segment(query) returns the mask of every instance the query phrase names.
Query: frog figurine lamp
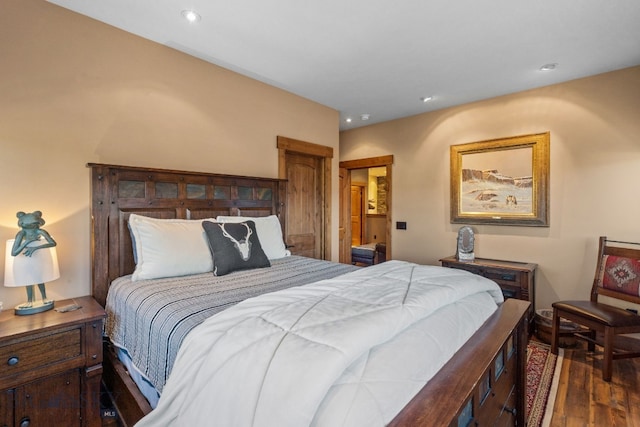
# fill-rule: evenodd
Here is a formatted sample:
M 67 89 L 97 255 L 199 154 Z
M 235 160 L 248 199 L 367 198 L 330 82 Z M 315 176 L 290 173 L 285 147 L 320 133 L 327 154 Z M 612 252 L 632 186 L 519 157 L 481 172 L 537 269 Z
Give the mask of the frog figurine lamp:
M 46 311 L 54 308 L 54 301 L 47 298 L 45 286 L 45 282 L 60 278 L 56 249 L 56 242 L 47 231 L 40 228 L 45 222 L 40 211 L 30 213 L 20 212 L 16 213 L 20 230 L 14 239 L 7 240 L 6 245 L 4 287 L 26 286 L 28 301 L 15 307 L 15 315 L 29 315 Z M 37 284 L 42 297 L 42 301 L 36 301 L 34 289 Z

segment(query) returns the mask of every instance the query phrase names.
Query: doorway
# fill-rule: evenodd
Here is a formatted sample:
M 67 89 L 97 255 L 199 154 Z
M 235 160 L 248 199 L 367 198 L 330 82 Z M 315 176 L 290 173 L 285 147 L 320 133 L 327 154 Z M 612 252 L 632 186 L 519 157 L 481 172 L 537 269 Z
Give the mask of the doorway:
M 351 263 L 352 247 L 357 246 L 378 244 L 384 246 L 387 259 L 391 259 L 391 233 L 392 171 L 393 155 L 379 157 L 340 162 L 341 174 L 341 193 L 340 220 L 340 262 Z M 345 223 L 350 219 L 350 224 Z

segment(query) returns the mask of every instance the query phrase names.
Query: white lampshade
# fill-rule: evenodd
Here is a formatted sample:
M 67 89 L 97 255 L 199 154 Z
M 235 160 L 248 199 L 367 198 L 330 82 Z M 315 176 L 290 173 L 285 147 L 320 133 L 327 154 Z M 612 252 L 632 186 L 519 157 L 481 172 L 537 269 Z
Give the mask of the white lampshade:
M 60 278 L 56 247 L 48 247 L 34 251 L 31 256 L 27 256 L 21 253 L 14 257 L 11 253 L 15 238 L 6 241 L 5 267 L 4 282 L 4 287 L 16 287 L 33 285 L 48 282 Z M 29 243 L 28 247 L 39 246 L 45 243 L 41 241 Z

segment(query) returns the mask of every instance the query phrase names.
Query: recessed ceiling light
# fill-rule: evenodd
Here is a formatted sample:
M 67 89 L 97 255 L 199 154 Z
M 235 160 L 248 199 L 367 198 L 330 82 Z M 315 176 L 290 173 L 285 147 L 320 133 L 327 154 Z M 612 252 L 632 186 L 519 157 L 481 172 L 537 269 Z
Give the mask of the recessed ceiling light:
M 349 117 L 348 116 L 345 120 L 346 123 L 351 123 L 352 121 L 353 120 Z
M 194 23 L 200 21 L 201 17 L 198 13 L 192 10 L 184 10 L 181 12 L 183 17 L 189 21 L 190 23 Z
M 550 71 L 554 70 L 558 67 L 558 63 L 549 63 L 540 67 L 540 71 Z
M 370 116 L 370 114 L 363 114 L 359 117 L 364 121 L 369 120 Z
M 431 96 L 424 96 L 426 97 L 421 97 L 420 100 L 424 103 L 426 103 L 432 100 L 434 98 Z

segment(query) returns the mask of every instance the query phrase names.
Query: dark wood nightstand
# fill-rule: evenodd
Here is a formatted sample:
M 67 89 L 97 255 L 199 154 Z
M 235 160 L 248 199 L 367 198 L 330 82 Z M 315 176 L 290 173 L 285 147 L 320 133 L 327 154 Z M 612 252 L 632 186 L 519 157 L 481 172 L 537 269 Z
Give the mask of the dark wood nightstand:
M 101 426 L 100 407 L 100 388 L 102 369 L 102 335 L 105 310 L 91 297 L 81 297 L 55 302 L 55 308 L 75 303 L 83 308 L 63 313 L 54 310 L 27 316 L 15 316 L 12 309 L 0 313 L 0 425 L 25 427 L 49 425 L 95 427 Z
M 501 288 L 505 298 L 514 298 L 524 300 L 531 302 L 529 309 L 529 332 L 532 333 L 534 324 L 535 314 L 535 271 L 538 264 L 498 260 L 478 258 L 471 262 L 465 261 L 458 261 L 455 256 L 450 256 L 439 260 L 443 267 L 462 269 L 490 279 L 496 282 Z

